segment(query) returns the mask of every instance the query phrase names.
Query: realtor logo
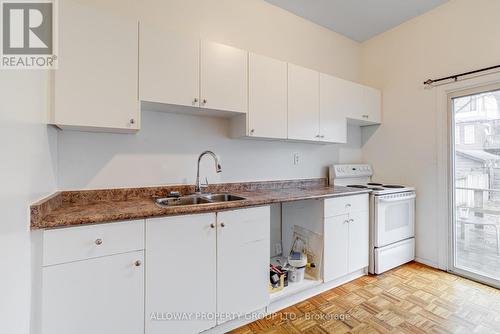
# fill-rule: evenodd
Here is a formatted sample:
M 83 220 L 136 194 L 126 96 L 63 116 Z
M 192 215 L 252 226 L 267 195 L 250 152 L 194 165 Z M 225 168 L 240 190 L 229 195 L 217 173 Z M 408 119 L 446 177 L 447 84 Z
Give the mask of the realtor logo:
M 46 0 L 34 1 L 13 1 L 1 0 L 2 33 L 1 62 L 0 67 L 4 69 L 8 68 L 15 69 L 51 69 L 56 68 L 57 62 L 57 57 L 54 52 L 56 44 L 55 33 L 55 2 Z

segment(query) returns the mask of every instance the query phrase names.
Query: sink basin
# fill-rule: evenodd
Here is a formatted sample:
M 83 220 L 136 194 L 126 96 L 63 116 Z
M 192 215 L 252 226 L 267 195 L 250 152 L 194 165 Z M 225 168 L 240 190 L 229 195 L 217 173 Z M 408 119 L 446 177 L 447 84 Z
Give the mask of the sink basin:
M 174 198 L 176 197 L 168 198 L 156 198 L 155 201 L 156 204 L 163 207 L 178 206 L 193 205 L 210 203 L 210 201 L 202 197 L 196 196 L 181 196 L 181 197 Z
M 209 195 L 204 195 L 203 198 L 205 198 L 212 202 L 224 202 L 233 201 L 244 200 L 245 198 L 238 196 L 230 194 L 211 194 Z
M 161 207 L 181 206 L 207 204 L 224 202 L 233 201 L 244 200 L 245 198 L 238 196 L 230 194 L 199 194 L 201 195 L 195 194 L 197 195 L 191 195 L 176 197 L 154 198 L 155 204 Z

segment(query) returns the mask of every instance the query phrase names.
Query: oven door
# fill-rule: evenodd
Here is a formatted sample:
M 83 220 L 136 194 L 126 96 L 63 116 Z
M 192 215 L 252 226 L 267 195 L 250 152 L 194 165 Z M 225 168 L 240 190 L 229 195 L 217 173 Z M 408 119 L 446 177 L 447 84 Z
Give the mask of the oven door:
M 376 196 L 374 198 L 375 203 L 374 208 L 374 247 L 381 247 L 409 238 L 414 237 L 415 207 L 415 192 L 404 192 L 400 193 Z

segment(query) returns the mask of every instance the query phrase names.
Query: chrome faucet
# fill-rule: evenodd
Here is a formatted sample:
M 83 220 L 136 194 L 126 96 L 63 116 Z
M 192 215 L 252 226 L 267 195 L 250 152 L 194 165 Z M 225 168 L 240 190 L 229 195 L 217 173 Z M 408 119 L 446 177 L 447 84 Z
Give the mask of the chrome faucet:
M 201 194 L 200 177 L 199 173 L 200 169 L 200 162 L 203 156 L 207 155 L 207 154 L 212 156 L 215 162 L 215 166 L 217 174 L 218 172 L 219 174 L 222 170 L 217 157 L 212 151 L 207 150 L 201 153 L 198 158 L 197 168 L 197 172 L 195 188 L 195 193 L 199 194 L 200 192 Z M 208 185 L 208 181 L 206 185 L 207 187 Z

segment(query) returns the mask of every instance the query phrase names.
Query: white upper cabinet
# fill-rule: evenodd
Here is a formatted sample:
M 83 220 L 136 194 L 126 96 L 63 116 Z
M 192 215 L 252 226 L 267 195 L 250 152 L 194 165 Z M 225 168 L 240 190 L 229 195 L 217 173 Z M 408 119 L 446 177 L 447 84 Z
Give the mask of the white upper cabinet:
M 247 113 L 248 95 L 248 53 L 249 52 L 225 45 L 202 40 L 201 47 L 200 106 L 205 108 L 236 112 Z
M 67 0 L 59 2 L 59 68 L 53 72 L 53 99 L 50 122 L 62 128 L 118 132 L 132 132 L 139 129 L 138 78 L 138 24 L 136 20 L 116 15 L 111 12 L 99 9 L 97 4 L 87 4 L 81 1 Z
M 347 132 L 346 109 L 348 108 L 349 100 L 344 94 L 345 88 L 342 86 L 344 81 L 335 77 L 321 73 L 320 74 L 320 140 L 324 142 L 341 143 L 347 143 Z
M 248 70 L 249 74 L 249 84 L 248 89 L 249 93 L 248 116 L 248 135 L 258 137 L 285 139 L 287 138 L 287 63 L 257 54 L 250 53 Z
M 351 82 L 342 80 L 344 89 L 345 96 L 348 96 L 348 104 L 346 110 L 346 115 L 348 119 L 350 119 L 352 123 L 360 125 L 370 125 L 379 124 L 381 121 L 381 92 L 377 89 Z
M 382 97 L 380 91 L 372 87 L 364 86 L 363 89 L 363 108 L 364 112 L 361 116 L 365 121 L 373 123 L 381 123 L 381 106 L 382 100 L 381 102 Z
M 319 72 L 289 63 L 288 66 L 288 139 L 299 140 L 318 141 L 320 137 L 319 130 Z
M 144 101 L 195 107 L 199 106 L 200 52 L 200 39 L 167 31 L 141 23 L 140 27 L 139 70 L 139 76 L 140 100 Z

